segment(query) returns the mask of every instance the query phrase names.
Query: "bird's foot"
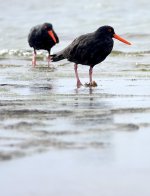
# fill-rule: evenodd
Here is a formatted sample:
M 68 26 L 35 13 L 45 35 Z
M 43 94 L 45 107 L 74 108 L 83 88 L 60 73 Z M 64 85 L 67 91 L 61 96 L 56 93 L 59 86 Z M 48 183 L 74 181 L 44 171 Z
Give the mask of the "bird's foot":
M 77 88 L 80 88 L 82 85 L 83 87 L 83 85 L 79 79 L 77 82 Z
M 94 81 L 90 82 L 92 83 L 85 83 L 85 86 L 88 87 L 97 87 L 98 86 L 96 82 Z

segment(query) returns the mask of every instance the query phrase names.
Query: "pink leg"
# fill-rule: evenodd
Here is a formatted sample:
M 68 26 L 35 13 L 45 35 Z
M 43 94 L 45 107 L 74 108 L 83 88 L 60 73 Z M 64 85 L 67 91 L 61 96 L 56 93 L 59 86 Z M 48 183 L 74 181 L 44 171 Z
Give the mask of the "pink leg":
M 91 86 L 92 84 L 92 77 L 93 69 L 94 68 L 90 67 L 89 72 L 89 78 L 90 82 L 89 80 Z
M 36 65 L 36 50 L 34 50 L 32 61 L 32 66 L 35 67 Z
M 51 62 L 51 58 L 50 53 L 47 58 L 48 62 L 48 66 L 49 66 Z
M 78 70 L 78 65 L 76 63 L 74 66 L 75 74 L 77 82 L 77 88 L 79 88 L 83 85 L 82 84 L 79 78 L 77 68 Z
M 48 51 L 48 58 L 47 56 L 48 63 L 48 67 L 50 65 L 51 61 L 50 51 Z
M 94 67 L 90 66 L 89 73 L 89 78 L 90 82 L 89 80 L 89 86 L 92 87 L 96 87 L 97 85 L 97 83 L 96 82 L 92 80 L 93 68 Z

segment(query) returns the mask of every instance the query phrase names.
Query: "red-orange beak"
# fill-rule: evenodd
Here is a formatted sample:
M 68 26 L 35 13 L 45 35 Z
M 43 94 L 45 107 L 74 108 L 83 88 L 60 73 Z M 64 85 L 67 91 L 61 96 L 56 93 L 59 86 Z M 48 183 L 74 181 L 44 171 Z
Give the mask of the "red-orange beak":
M 48 30 L 48 33 L 55 43 L 57 42 L 53 32 L 51 29 L 49 32 Z
M 117 39 L 122 42 L 126 44 L 131 45 L 131 43 L 119 36 L 120 35 L 115 34 L 112 36 L 116 39 Z

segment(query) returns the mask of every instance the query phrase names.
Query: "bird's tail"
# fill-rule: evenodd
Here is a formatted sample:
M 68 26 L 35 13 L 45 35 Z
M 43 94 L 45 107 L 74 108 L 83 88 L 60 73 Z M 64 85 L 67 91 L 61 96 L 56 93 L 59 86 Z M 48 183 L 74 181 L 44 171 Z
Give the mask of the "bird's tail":
M 51 55 L 51 59 L 53 63 L 54 62 L 59 61 L 64 59 L 64 57 L 62 53 L 59 53 Z

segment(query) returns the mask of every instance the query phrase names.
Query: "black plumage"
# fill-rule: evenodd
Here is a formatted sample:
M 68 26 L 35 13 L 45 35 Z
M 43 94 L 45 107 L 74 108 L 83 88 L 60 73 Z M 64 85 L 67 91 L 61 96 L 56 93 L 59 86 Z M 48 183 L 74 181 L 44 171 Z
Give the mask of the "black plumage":
M 70 61 L 75 63 L 75 73 L 77 81 L 77 87 L 79 87 L 82 85 L 79 79 L 78 73 L 77 70 L 77 65 L 79 64 L 86 65 L 90 66 L 89 74 L 90 78 L 90 82 L 89 85 L 91 86 L 97 84 L 94 82 L 93 84 L 92 77 L 92 70 L 95 65 L 103 61 L 111 52 L 113 48 L 113 44 L 114 42 L 112 38 L 116 38 L 126 43 L 127 44 L 131 44 L 119 36 L 115 34 L 114 29 L 110 26 L 102 26 L 94 32 L 83 35 L 82 35 L 77 38 L 67 47 L 63 50 L 59 52 L 56 54 L 52 55 L 52 61 L 58 61 L 64 59 L 66 59 Z
M 46 23 L 39 25 L 35 26 L 31 29 L 29 34 L 28 37 L 28 42 L 31 48 L 32 46 L 34 50 L 34 53 L 32 63 L 35 67 L 36 63 L 36 50 L 47 50 L 49 55 L 48 56 L 48 62 L 50 62 L 50 56 L 51 48 L 57 43 L 59 43 L 59 39 L 57 35 L 53 29 L 53 28 L 52 24 L 48 23 Z

